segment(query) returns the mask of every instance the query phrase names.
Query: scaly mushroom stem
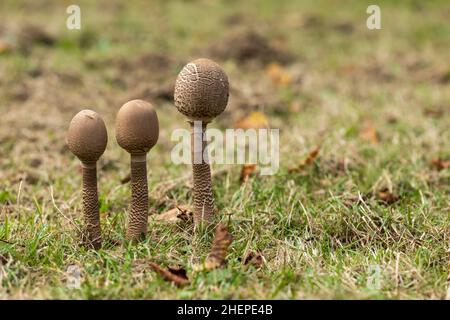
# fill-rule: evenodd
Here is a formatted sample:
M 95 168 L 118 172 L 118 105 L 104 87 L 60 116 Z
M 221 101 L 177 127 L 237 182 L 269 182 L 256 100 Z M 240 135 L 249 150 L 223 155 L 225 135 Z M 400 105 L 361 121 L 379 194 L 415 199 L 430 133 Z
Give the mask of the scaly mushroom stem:
M 127 239 L 137 242 L 146 236 L 147 230 L 149 200 L 148 199 L 148 191 L 146 161 L 146 154 L 157 142 L 159 135 L 159 127 L 157 115 L 151 104 L 141 100 L 133 100 L 124 104 L 119 110 L 116 117 L 116 139 L 119 145 L 131 155 L 131 192 L 132 198 L 128 216 Z
M 204 221 L 209 223 L 212 219 L 214 214 L 214 200 L 212 191 L 211 172 L 209 161 L 207 157 L 207 145 L 203 138 L 205 134 L 207 123 L 203 122 L 200 130 L 200 126 L 196 126 L 193 121 L 189 121 L 192 129 L 191 136 L 191 149 L 193 173 L 194 208 L 194 221 L 197 225 Z
M 131 204 L 128 221 L 127 238 L 134 241 L 144 238 L 147 232 L 148 212 L 148 203 L 149 205 L 148 196 L 147 171 L 146 166 L 146 153 L 141 154 L 131 154 L 131 191 L 132 195 Z
M 84 240 L 86 240 L 87 244 L 91 246 L 95 249 L 99 249 L 101 246 L 101 233 L 97 186 L 97 173 L 96 162 L 82 162 L 83 189 L 83 193 L 82 197 L 85 223 L 85 229 Z

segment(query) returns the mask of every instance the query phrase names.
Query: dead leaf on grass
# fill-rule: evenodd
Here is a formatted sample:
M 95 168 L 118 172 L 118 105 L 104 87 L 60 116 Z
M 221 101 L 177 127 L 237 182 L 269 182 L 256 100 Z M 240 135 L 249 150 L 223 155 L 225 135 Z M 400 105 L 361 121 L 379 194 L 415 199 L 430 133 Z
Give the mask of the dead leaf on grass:
M 300 163 L 298 167 L 292 168 L 287 171 L 290 173 L 292 173 L 299 172 L 305 168 L 306 167 L 310 165 L 315 161 L 319 154 L 321 146 L 319 146 L 310 151 L 310 152 L 304 160 Z
M 432 160 L 430 164 L 431 168 L 432 168 L 439 171 L 449 168 L 450 168 L 450 160 L 445 160 L 439 157 Z
M 293 113 L 299 113 L 302 109 L 302 105 L 300 101 L 296 100 L 292 101 L 292 102 L 289 107 L 289 111 Z
M 241 184 L 246 182 L 249 180 L 250 176 L 254 174 L 256 170 L 256 164 L 244 164 L 242 167 L 240 176 L 240 180 Z
M 425 116 L 427 116 L 433 118 L 441 118 L 444 114 L 445 112 L 443 108 L 425 108 L 423 112 Z
M 399 196 L 391 192 L 389 189 L 385 188 L 377 192 L 377 199 L 389 205 L 394 203 L 398 201 L 400 198 Z
M 185 269 L 181 266 L 177 265 L 169 265 L 167 268 L 171 273 L 177 276 L 188 280 L 187 273 Z
M 11 50 L 11 46 L 7 43 L 1 40 L 0 41 L 0 54 L 9 52 Z
M 197 271 L 212 270 L 224 266 L 226 263 L 226 256 L 230 245 L 233 239 L 232 235 L 230 234 L 228 230 L 223 223 L 219 223 L 216 228 L 214 237 L 210 252 L 203 265 L 198 266 L 194 266 L 194 270 Z
M 188 278 L 184 269 L 180 267 L 170 267 L 166 269 L 157 264 L 152 262 L 148 262 L 149 267 L 158 274 L 165 280 L 174 284 L 181 287 L 190 283 Z
M 273 84 L 277 86 L 287 86 L 292 83 L 292 79 L 291 75 L 278 63 L 274 62 L 268 65 L 266 69 L 266 73 L 270 78 Z
M 257 252 L 254 252 L 250 251 L 247 255 L 244 260 L 244 265 L 252 265 L 257 268 L 261 268 L 264 264 L 265 260 L 261 253 Z
M 258 111 L 254 111 L 245 117 L 239 120 L 235 123 L 235 128 L 242 129 L 253 129 L 266 128 L 269 126 L 269 122 L 267 116 L 263 113 Z
M 268 128 L 269 124 L 268 119 L 265 114 L 261 112 L 256 111 L 249 114 L 249 115 L 239 120 L 235 124 L 235 128 L 247 130 L 245 129 L 259 129 Z M 256 169 L 256 164 L 244 164 L 241 170 L 240 181 L 241 183 L 245 183 L 251 175 L 255 173 Z
M 187 206 L 181 205 L 180 206 L 176 206 L 176 208 L 171 209 L 166 212 L 163 213 L 155 216 L 155 220 L 163 222 L 176 223 L 182 221 L 187 222 L 192 220 L 193 218 L 193 213 L 191 209 Z
M 378 144 L 380 139 L 379 138 L 379 134 L 373 124 L 374 123 L 368 122 L 367 121 L 360 132 L 360 136 L 362 139 L 372 143 L 373 144 Z

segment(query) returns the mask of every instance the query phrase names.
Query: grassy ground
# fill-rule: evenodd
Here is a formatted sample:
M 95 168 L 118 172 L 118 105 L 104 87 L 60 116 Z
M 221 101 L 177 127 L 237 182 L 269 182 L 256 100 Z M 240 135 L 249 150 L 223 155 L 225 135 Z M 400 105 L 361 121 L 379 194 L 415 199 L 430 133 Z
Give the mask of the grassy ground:
M 213 1 L 132 3 L 78 1 L 82 12 L 82 30 L 69 32 L 65 27 L 67 1 L 1 1 L 0 8 L 0 234 L 0 298 L 260 298 L 265 299 L 344 298 L 443 299 L 447 295 L 449 267 L 450 170 L 444 161 L 432 166 L 430 162 L 450 158 L 450 46 L 449 1 L 378 1 L 382 15 L 382 30 L 369 31 L 365 26 L 367 2 L 356 1 Z M 119 107 L 130 98 L 142 98 L 155 104 L 160 121 L 161 132 L 158 145 L 150 152 L 148 162 L 151 212 L 153 216 L 193 201 L 189 185 L 190 166 L 171 164 L 170 152 L 175 143 L 169 139 L 173 129 L 187 126 L 183 118 L 172 106 L 171 92 L 175 78 L 183 64 L 198 56 L 209 56 L 222 64 L 229 75 L 231 87 L 230 103 L 226 111 L 213 125 L 225 130 L 253 110 L 264 112 L 273 128 L 280 128 L 280 170 L 275 176 L 255 176 L 242 186 L 239 181 L 240 166 L 214 166 L 214 189 L 218 210 L 234 238 L 227 256 L 227 267 L 208 272 L 194 272 L 192 267 L 207 256 L 213 232 L 195 232 L 189 223 L 171 225 L 150 219 L 148 240 L 138 245 L 108 245 L 97 253 L 80 247 L 77 231 L 82 225 L 79 161 L 65 147 L 64 136 L 73 114 L 88 106 L 102 114 L 109 132 L 108 148 L 100 162 L 99 185 L 103 230 L 107 239 L 123 239 L 130 193 L 128 184 L 119 182 L 128 174 L 128 156 L 114 141 L 114 118 Z M 146 261 L 184 266 L 192 283 L 179 289 L 145 268 Z M 250 251 L 262 254 L 265 263 L 259 268 L 242 263 Z M 319 145 L 321 151 L 313 163 L 293 173 L 288 170 L 297 166 Z M 82 275 L 80 288 L 69 288 L 70 278 L 78 272 Z M 262 36 L 256 42 L 252 31 Z

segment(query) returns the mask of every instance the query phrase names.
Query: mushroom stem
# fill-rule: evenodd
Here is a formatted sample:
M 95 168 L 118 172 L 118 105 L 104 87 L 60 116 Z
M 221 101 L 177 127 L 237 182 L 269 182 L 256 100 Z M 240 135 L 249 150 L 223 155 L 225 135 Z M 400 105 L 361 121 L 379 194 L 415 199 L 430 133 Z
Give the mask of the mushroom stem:
M 203 122 L 200 130 L 199 122 L 190 121 L 192 130 L 191 135 L 191 153 L 192 157 L 193 179 L 194 203 L 194 221 L 196 225 L 202 223 L 203 221 L 210 222 L 214 214 L 214 200 L 212 191 L 211 172 L 209 161 L 207 155 L 207 147 L 205 139 L 204 139 L 207 123 Z
M 97 186 L 97 173 L 96 162 L 82 162 L 83 196 L 82 194 L 85 224 L 85 233 L 83 237 L 87 244 L 91 246 L 95 249 L 99 249 L 101 246 L 101 233 Z
M 134 241 L 145 237 L 147 232 L 148 212 L 148 203 L 149 205 L 148 196 L 147 171 L 146 166 L 146 153 L 140 154 L 131 154 L 131 195 L 132 193 L 131 205 L 129 213 L 129 217 L 127 233 L 127 238 Z

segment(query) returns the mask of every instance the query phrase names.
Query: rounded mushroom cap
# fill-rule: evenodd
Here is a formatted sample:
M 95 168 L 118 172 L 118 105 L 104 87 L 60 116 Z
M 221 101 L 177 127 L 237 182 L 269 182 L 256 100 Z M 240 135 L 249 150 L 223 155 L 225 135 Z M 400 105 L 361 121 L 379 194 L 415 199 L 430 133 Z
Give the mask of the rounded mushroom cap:
M 119 110 L 116 119 L 116 139 L 119 145 L 128 152 L 133 154 L 140 153 L 147 153 L 157 142 L 159 135 L 159 125 L 157 115 L 151 104 L 142 100 L 133 100 L 124 104 Z
M 176 108 L 183 114 L 192 120 L 197 120 L 209 122 L 215 117 L 224 111 L 228 101 L 229 93 L 229 88 L 228 77 L 220 66 L 212 60 L 202 58 L 193 61 L 189 63 L 182 69 L 177 78 L 175 86 L 174 99 Z
M 69 127 L 66 138 L 66 142 L 71 152 L 84 162 L 90 162 L 97 161 L 104 152 L 107 144 L 107 132 L 105 124 L 99 114 L 91 110 L 85 109 L 76 114 L 71 121 Z

